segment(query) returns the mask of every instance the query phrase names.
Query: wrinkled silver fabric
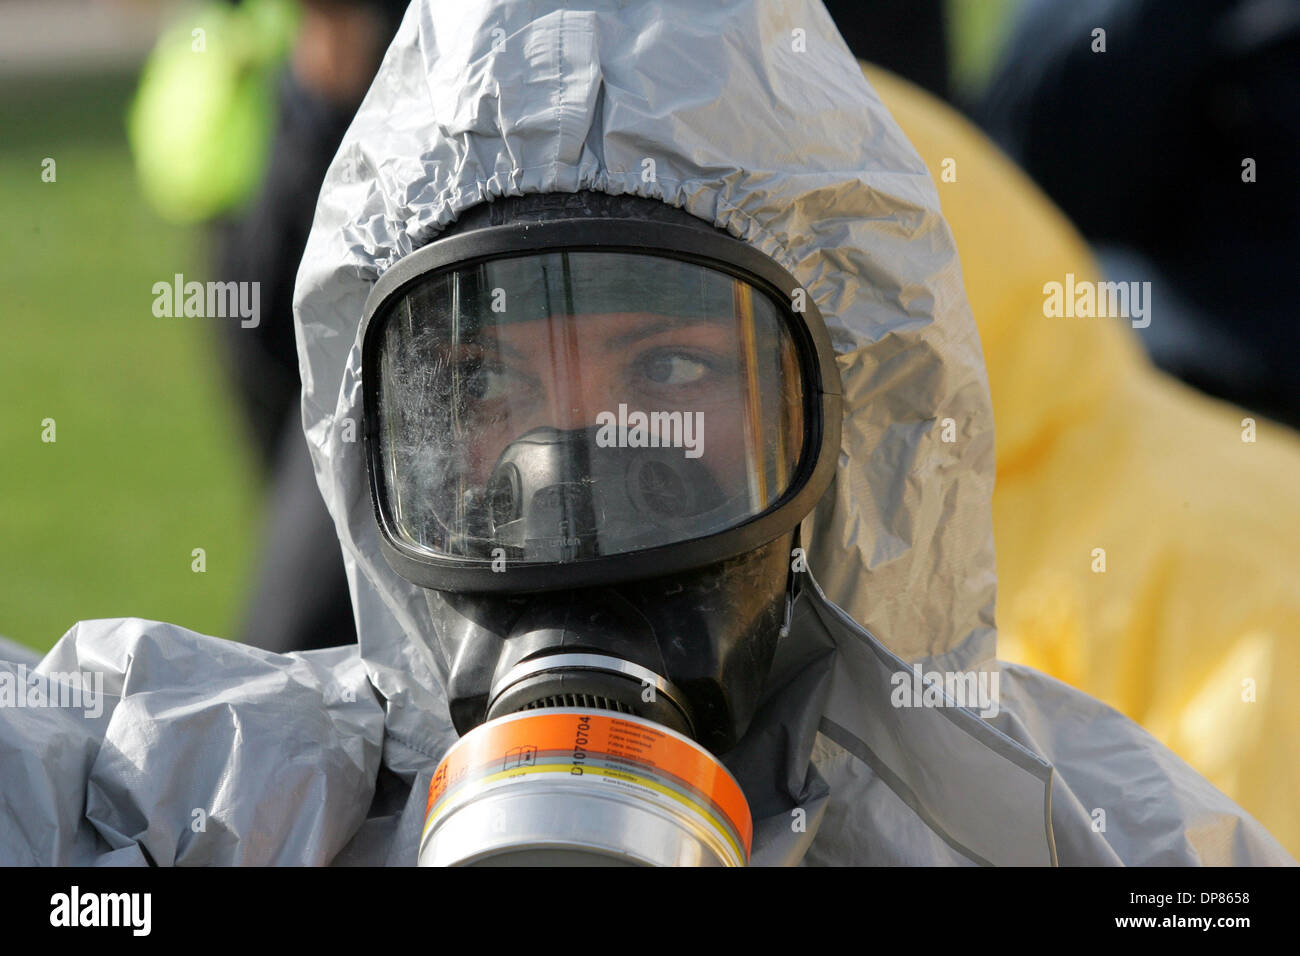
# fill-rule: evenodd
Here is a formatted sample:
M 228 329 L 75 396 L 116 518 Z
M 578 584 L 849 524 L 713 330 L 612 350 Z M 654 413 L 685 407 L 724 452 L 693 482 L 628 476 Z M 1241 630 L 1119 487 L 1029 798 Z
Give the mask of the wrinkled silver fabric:
M 962 285 L 960 265 L 930 177 L 817 2 L 413 2 L 325 182 L 298 282 L 296 308 L 306 438 L 345 553 L 361 646 L 281 657 L 146 621 L 83 622 L 40 665 L 45 671 L 103 670 L 112 694 L 96 720 L 56 710 L 0 710 L 0 793 L 13 812 L 0 819 L 0 863 L 414 863 L 429 778 L 455 735 L 449 723 L 426 598 L 383 562 L 372 516 L 360 436 L 359 322 L 366 295 L 378 276 L 472 206 L 506 195 L 587 189 L 657 198 L 727 230 L 778 261 L 808 289 L 830 326 L 846 394 L 843 441 L 835 487 L 805 526 L 812 572 L 752 728 L 727 762 L 744 778 L 772 781 L 746 791 L 755 816 L 755 864 L 1011 864 L 1292 863 L 1257 823 L 1124 716 L 1037 672 L 995 662 L 992 415 L 981 351 Z M 983 717 L 966 707 L 893 707 L 894 678 L 915 663 L 938 672 L 974 669 L 1000 677 L 998 714 Z M 939 440 L 948 418 L 958 440 Z

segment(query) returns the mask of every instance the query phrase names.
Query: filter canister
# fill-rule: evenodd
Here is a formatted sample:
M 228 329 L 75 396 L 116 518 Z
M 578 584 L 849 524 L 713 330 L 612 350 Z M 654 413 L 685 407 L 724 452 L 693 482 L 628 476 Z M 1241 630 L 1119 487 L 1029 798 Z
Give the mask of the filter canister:
M 548 709 L 511 714 L 479 726 L 457 742 L 442 760 L 431 782 L 419 855 L 419 865 L 661 865 L 743 866 L 748 862 L 753 826 L 744 794 L 734 778 L 712 754 L 688 738 L 650 720 L 601 710 Z

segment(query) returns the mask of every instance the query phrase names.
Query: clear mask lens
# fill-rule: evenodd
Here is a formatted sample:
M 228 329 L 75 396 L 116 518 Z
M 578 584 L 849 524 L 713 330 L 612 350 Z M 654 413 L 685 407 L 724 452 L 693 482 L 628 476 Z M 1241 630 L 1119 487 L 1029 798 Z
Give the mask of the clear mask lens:
M 377 430 L 385 510 L 395 533 L 409 545 L 440 557 L 533 563 L 568 562 L 667 545 L 724 531 L 767 511 L 788 489 L 799 467 L 804 435 L 804 381 L 784 308 L 749 283 L 712 268 L 652 255 L 569 251 L 501 259 L 434 274 L 409 286 L 381 315 Z

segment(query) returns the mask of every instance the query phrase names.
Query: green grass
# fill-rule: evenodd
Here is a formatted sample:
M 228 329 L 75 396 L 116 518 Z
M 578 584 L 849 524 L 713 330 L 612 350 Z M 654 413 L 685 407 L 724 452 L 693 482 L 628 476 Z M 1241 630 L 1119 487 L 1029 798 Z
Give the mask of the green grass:
M 255 472 L 218 365 L 213 320 L 154 318 L 151 285 L 178 272 L 203 279 L 207 256 L 201 231 L 166 226 L 145 207 L 134 183 L 122 119 L 134 83 L 131 77 L 9 81 L 0 86 L 0 458 L 0 634 L 44 651 L 78 619 L 139 615 L 225 636 L 233 635 L 250 575 L 259 509 Z M 191 571 L 192 549 L 206 549 L 206 574 Z M 57 182 L 41 182 L 42 159 L 57 162 Z M 42 419 L 55 419 L 57 442 L 42 442 Z

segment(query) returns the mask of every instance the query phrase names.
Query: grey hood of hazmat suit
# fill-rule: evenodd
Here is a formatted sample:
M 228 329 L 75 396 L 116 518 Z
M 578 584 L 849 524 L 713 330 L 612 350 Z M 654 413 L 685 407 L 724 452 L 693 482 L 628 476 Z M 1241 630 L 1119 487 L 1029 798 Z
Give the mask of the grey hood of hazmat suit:
M 327 176 L 298 280 L 296 307 L 306 436 L 347 563 L 360 646 L 282 656 L 138 619 L 77 624 L 39 665 L 39 674 L 103 673 L 102 715 L 66 707 L 0 707 L 0 863 L 415 863 L 430 776 L 453 739 L 425 594 L 390 570 L 380 553 L 363 459 L 358 331 L 364 300 L 379 276 L 471 207 L 504 195 L 585 190 L 636 194 L 677 206 L 749 243 L 796 275 L 826 317 L 841 370 L 846 407 L 836 483 L 804 528 L 811 570 L 752 728 L 725 761 L 744 784 L 755 819 L 754 864 L 1244 864 L 1293 862 L 1254 820 L 1121 714 L 1033 670 L 995 662 L 995 574 L 990 505 L 995 453 L 988 383 L 955 248 L 928 171 L 875 95 L 819 2 L 414 2 Z M 950 703 L 913 669 L 969 674 L 994 696 L 971 707 L 894 705 Z

